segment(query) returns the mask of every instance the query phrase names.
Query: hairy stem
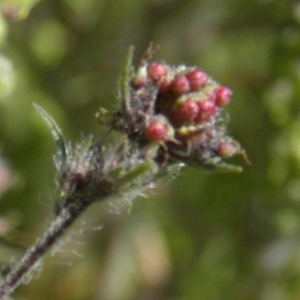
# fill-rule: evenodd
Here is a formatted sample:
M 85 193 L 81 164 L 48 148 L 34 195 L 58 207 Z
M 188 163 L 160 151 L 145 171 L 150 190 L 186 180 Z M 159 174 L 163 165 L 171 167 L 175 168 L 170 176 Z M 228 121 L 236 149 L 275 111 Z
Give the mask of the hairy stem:
M 0 286 L 0 300 L 4 300 L 23 282 L 28 274 L 30 277 L 30 272 L 34 269 L 36 265 L 44 255 L 63 234 L 65 231 L 77 218 L 87 207 L 89 203 L 86 203 L 70 211 L 70 209 L 62 209 L 60 213 L 56 217 L 49 226 L 44 234 L 25 254 L 22 259 L 18 262 L 4 279 Z
M 83 187 L 75 183 L 73 192 L 63 200 L 63 204 L 54 220 L 52 221 L 43 235 L 25 254 L 21 260 L 16 264 L 0 284 L 0 300 L 6 300 L 9 295 L 30 276 L 30 272 L 34 270 L 40 260 L 50 249 L 70 226 L 89 205 L 96 201 L 102 201 L 108 197 L 114 195 L 116 195 L 126 187 L 130 189 L 130 184 L 134 183 L 137 178 L 141 178 L 145 174 L 149 173 L 153 168 L 153 164 L 147 162 L 138 165 L 123 176 L 117 179 L 113 183 L 104 178 L 99 181 L 90 183 L 90 177 L 86 179 L 89 184 L 87 184 Z M 147 186 L 152 181 L 154 174 L 142 184 Z

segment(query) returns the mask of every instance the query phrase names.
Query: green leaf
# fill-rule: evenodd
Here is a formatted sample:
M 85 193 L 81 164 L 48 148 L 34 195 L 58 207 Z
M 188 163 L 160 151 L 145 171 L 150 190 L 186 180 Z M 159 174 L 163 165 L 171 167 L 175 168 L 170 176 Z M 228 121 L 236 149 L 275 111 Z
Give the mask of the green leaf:
M 148 173 L 154 170 L 155 166 L 155 164 L 151 162 L 146 162 L 141 164 L 120 178 L 116 180 L 114 184 L 117 189 L 123 188 L 126 186 L 136 183 L 136 181 L 147 173 Z
M 60 159 L 60 168 L 62 168 L 67 158 L 67 150 L 65 142 L 63 137 L 61 128 L 60 128 L 52 117 L 40 106 L 34 103 L 33 104 L 33 105 L 38 114 L 39 114 L 50 130 L 51 133 L 56 143 L 57 149 L 57 155 Z

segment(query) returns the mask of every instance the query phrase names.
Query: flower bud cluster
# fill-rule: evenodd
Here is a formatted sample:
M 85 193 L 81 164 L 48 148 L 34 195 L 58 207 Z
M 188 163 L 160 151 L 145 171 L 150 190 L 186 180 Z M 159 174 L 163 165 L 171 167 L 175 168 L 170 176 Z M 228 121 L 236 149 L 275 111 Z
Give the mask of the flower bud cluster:
M 133 68 L 130 59 L 124 74 L 120 92 L 121 109 L 114 114 L 110 123 L 113 128 L 123 132 L 133 141 L 137 142 L 141 146 L 153 143 L 160 145 L 157 160 L 162 167 L 177 160 L 202 167 L 214 168 L 223 164 L 222 159 L 230 157 L 236 154 L 242 154 L 247 162 L 245 154 L 238 143 L 226 134 L 226 128 L 228 121 L 222 117 L 223 108 L 231 101 L 232 93 L 230 89 L 220 85 L 200 69 L 183 65 L 174 67 L 162 62 L 150 62 L 152 53 L 150 48 L 135 71 Z

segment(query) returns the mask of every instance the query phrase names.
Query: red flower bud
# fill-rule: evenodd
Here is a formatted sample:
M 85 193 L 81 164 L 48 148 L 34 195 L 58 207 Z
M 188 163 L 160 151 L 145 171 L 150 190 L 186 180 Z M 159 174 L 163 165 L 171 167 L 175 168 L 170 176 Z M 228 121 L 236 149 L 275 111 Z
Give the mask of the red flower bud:
M 193 121 L 199 113 L 199 107 L 197 102 L 192 100 L 188 98 L 179 104 L 175 109 L 173 116 L 173 120 L 176 120 L 180 125 L 184 125 L 181 123 L 189 123 Z
M 167 124 L 164 123 L 159 121 L 152 121 L 146 129 L 146 131 L 145 133 L 147 138 L 151 141 L 158 142 L 167 140 L 169 136 L 168 133 L 168 128 Z
M 171 83 L 170 88 L 170 89 L 177 94 L 181 95 L 182 94 L 186 93 L 190 91 L 190 85 L 189 81 L 186 76 L 182 76 L 184 75 L 176 77 Z
M 206 85 L 208 78 L 207 74 L 204 72 L 198 69 L 196 69 L 186 74 L 186 76 L 189 81 L 191 88 L 192 91 L 198 91 Z
M 148 67 L 148 76 L 156 83 L 161 82 L 165 80 L 168 73 L 167 69 L 162 63 L 154 62 L 156 63 L 151 63 Z
M 232 96 L 232 92 L 229 88 L 225 87 L 220 87 L 215 90 L 216 96 L 216 105 L 221 106 L 226 106 L 230 101 Z
M 200 113 L 196 119 L 196 122 L 210 121 L 211 117 L 216 115 L 219 113 L 219 109 L 215 104 L 210 98 L 208 98 L 200 102 L 197 102 L 197 103 L 199 107 Z

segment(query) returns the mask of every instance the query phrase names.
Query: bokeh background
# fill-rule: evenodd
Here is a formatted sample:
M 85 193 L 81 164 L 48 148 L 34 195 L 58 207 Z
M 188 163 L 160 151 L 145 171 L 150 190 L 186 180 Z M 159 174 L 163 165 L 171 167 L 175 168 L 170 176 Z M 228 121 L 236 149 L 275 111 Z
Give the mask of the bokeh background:
M 44 230 L 51 219 L 56 199 L 52 158 L 55 148 L 49 132 L 32 107 L 33 101 L 42 106 L 56 119 L 69 139 L 74 142 L 89 133 L 99 137 L 104 130 L 96 121 L 94 115 L 100 106 L 112 111 L 116 106 L 116 83 L 122 62 L 129 45 L 136 45 L 136 64 L 151 40 L 162 47 L 156 58 L 175 65 L 183 63 L 203 69 L 220 83 L 230 87 L 234 92 L 233 100 L 226 110 L 230 116 L 229 133 L 239 140 L 248 153 L 252 166 L 245 166 L 242 174 L 210 174 L 187 167 L 174 179 L 170 177 L 157 185 L 150 194 L 135 201 L 132 206 L 123 204 L 122 199 L 103 204 L 95 204 L 66 235 L 29 278 L 30 284 L 21 287 L 13 294 L 14 299 L 115 300 L 300 300 L 300 1 L 283 0 L 41 0 L 0 0 L 0 123 L 1 158 L 0 163 L 0 263 L 4 266 L 17 260 Z M 242 158 L 238 157 L 231 162 L 244 165 Z

